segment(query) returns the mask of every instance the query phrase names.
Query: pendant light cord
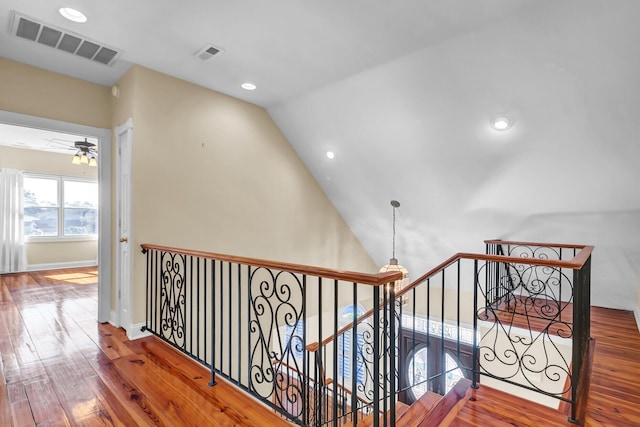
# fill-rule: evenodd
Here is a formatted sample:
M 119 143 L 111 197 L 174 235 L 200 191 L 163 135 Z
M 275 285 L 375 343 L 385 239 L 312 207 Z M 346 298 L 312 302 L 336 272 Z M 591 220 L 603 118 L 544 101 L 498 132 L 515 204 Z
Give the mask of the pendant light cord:
M 396 259 L 395 258 L 395 244 L 396 228 L 395 223 L 396 225 L 396 218 L 395 211 L 396 213 L 396 208 L 394 205 L 393 210 L 393 227 L 392 246 L 392 258 Z
M 395 257 L 395 247 L 396 225 L 396 210 L 400 205 L 399 201 L 393 200 L 392 199 L 391 204 L 391 205 L 393 209 L 393 217 L 392 228 L 393 232 L 392 237 L 392 260 L 396 260 L 395 262 L 397 262 L 396 258 Z

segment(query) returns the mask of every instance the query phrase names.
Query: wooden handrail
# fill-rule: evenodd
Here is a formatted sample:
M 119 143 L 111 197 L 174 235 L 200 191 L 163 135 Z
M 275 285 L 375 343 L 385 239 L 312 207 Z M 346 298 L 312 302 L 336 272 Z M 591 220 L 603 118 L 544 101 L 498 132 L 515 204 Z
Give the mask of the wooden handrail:
M 582 267 L 593 251 L 593 246 L 586 245 L 570 260 L 555 260 L 497 255 L 465 253 L 458 253 L 454 255 L 447 260 L 435 267 L 413 282 L 396 295 L 401 296 L 407 291 L 421 283 L 425 280 L 441 270 L 447 267 L 460 259 L 465 259 L 517 264 L 525 264 L 541 266 L 547 266 L 559 268 L 578 269 Z M 543 246 L 541 243 L 536 245 Z
M 402 280 L 402 272 L 397 272 L 375 273 L 371 274 L 296 264 L 238 256 L 164 246 L 149 244 L 141 244 L 142 250 L 154 250 L 221 261 L 267 268 L 336 280 L 374 286 L 381 286 L 391 282 Z
M 307 381 L 313 381 L 315 384 L 316 380 L 315 379 L 304 375 L 305 374 L 298 369 L 290 365 L 283 361 L 274 359 L 272 361 L 272 366 L 276 365 L 280 366 L 284 366 L 287 370 L 295 372 L 299 377 L 306 378 Z M 330 385 L 333 381 L 331 378 L 323 380 L 325 381 L 324 385 Z M 323 373 L 320 375 L 324 375 Z
M 502 244 L 507 245 L 526 246 L 545 247 L 552 248 L 575 249 L 582 249 L 586 247 L 586 245 L 573 244 L 551 243 L 530 242 L 514 241 L 510 241 L 498 239 L 490 239 L 483 242 L 486 244 Z
M 353 395 L 353 391 L 348 388 L 341 385 L 337 382 L 334 382 L 336 383 L 332 383 L 337 387 L 336 388 L 340 389 L 346 393 Z M 361 397 L 356 393 L 356 399 L 361 402 L 367 404 L 371 403 L 370 402 Z M 379 409 L 379 413 L 383 413 L 383 411 Z M 328 385 L 331 385 L 331 383 L 328 383 Z M 329 386 L 328 388 L 331 390 L 331 389 Z M 335 392 L 335 390 L 332 390 L 333 391 Z
M 587 245 L 566 245 L 566 247 L 582 248 L 571 260 L 553 260 L 533 258 L 525 258 L 509 256 L 466 253 L 457 253 L 445 261 L 433 268 L 400 291 L 396 294 L 396 298 L 400 298 L 432 276 L 447 267 L 461 259 L 465 259 L 506 263 L 538 265 L 539 266 L 550 266 L 558 268 L 579 269 L 582 267 L 592 253 L 594 247 Z M 317 343 L 312 343 L 307 346 L 307 350 L 312 351 L 316 351 L 320 346 L 324 346 L 333 341 L 336 335 L 332 335 L 322 341 L 319 347 Z M 374 313 L 372 308 L 357 319 L 355 323 L 359 324 Z M 528 244 L 525 242 L 510 242 L 498 240 L 488 240 L 484 243 L 521 244 L 519 243 Z M 353 322 L 346 325 L 337 332 L 337 336 L 341 335 L 352 328 Z M 539 243 L 532 243 L 531 246 L 550 247 L 559 247 L 560 245 L 554 245 Z M 382 303 L 378 308 L 382 308 Z

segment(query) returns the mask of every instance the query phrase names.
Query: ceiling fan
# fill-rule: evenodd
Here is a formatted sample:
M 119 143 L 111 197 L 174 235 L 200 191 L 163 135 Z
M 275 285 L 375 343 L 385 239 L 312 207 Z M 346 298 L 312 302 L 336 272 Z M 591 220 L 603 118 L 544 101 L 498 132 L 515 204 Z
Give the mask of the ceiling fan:
M 97 148 L 95 143 L 89 142 L 87 138 L 85 137 L 84 141 L 76 141 L 74 142 L 66 140 L 62 140 L 58 138 L 48 139 L 49 143 L 47 145 L 53 148 L 75 151 L 72 161 L 73 164 L 87 164 L 93 167 L 97 167 Z
M 97 155 L 96 144 L 87 141 L 87 137 L 84 141 L 75 141 L 74 145 L 77 151 L 72 160 L 72 164 L 87 164 L 93 167 L 97 167 Z

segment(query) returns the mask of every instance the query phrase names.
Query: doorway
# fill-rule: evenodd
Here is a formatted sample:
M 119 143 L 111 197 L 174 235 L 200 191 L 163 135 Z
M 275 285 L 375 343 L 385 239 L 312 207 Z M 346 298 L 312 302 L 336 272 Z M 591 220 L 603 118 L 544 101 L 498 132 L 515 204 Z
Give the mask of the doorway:
M 107 154 L 98 156 L 98 186 L 99 198 L 98 239 L 98 301 L 97 320 L 103 323 L 110 320 L 111 310 L 111 154 L 111 131 L 107 129 L 92 127 L 0 110 L 0 123 L 76 135 L 84 135 L 96 138 L 100 151 Z

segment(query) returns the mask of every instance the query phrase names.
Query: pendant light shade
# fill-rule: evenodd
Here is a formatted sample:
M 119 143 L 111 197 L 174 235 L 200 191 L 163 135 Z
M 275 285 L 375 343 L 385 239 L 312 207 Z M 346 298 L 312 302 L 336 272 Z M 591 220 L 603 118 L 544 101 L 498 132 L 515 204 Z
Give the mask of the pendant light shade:
M 395 241 L 396 229 L 395 225 L 396 219 L 396 215 L 395 217 L 396 210 L 401 204 L 397 201 L 392 199 L 391 204 L 393 211 L 393 219 L 392 223 L 393 227 L 392 240 L 392 257 L 389 261 L 389 263 L 385 265 L 378 271 L 382 273 L 387 272 L 395 272 L 397 271 L 402 273 L 402 281 L 396 282 L 394 290 L 397 293 L 404 288 L 409 285 L 409 273 L 407 269 L 398 263 L 398 261 L 395 255 Z

